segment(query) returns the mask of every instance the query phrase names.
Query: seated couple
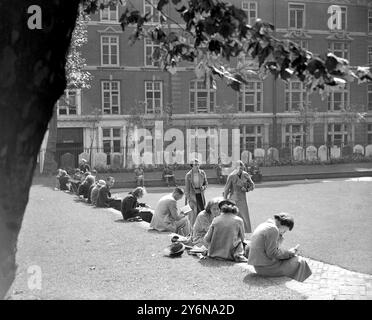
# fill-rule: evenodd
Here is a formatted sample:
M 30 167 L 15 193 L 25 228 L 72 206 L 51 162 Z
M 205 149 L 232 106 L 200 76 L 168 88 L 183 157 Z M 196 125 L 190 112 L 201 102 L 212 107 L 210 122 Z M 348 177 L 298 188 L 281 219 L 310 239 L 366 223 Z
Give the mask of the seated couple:
M 121 205 L 121 212 L 124 220 L 127 221 L 131 222 L 135 221 L 150 220 L 143 217 L 142 216 L 141 208 L 149 208 L 149 206 L 144 203 L 139 203 L 138 200 L 142 198 L 145 195 L 146 191 L 144 187 L 138 187 L 131 192 L 130 192 L 128 196 L 123 199 Z M 148 209 L 146 212 L 147 216 L 152 212 Z

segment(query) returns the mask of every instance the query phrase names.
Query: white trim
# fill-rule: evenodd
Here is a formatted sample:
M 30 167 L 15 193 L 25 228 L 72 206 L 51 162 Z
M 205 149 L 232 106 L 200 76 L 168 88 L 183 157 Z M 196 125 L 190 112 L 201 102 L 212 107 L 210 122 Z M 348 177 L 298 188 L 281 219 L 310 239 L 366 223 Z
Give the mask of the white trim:
M 241 3 L 241 9 L 247 13 L 248 23 L 248 24 L 252 25 L 255 21 L 250 21 L 250 18 L 249 13 L 254 10 L 252 10 L 249 8 L 250 6 L 250 4 L 255 4 L 255 19 L 259 18 L 258 17 L 258 3 L 257 1 L 253 1 L 243 0 Z M 248 9 L 243 8 L 244 3 L 245 4 L 247 4 L 248 6 Z
M 110 111 L 109 115 L 120 115 L 121 113 L 121 92 L 120 88 L 121 82 L 118 80 L 107 80 L 101 79 L 101 100 L 102 106 L 101 104 L 102 115 L 108 115 L 104 113 L 104 92 L 108 90 L 104 90 L 104 83 L 109 83 L 110 85 L 109 94 L 110 92 Z M 112 83 L 117 83 L 118 85 L 118 113 L 113 114 L 112 111 Z
M 306 7 L 305 3 L 297 2 L 288 2 L 287 12 L 288 18 L 288 25 L 287 23 L 288 29 L 293 30 L 300 30 L 305 29 L 306 23 Z M 290 6 L 292 5 L 302 5 L 303 7 L 303 21 L 302 26 L 301 28 L 295 27 L 291 27 L 290 24 Z M 295 24 L 297 24 L 297 18 L 296 16 L 296 20 Z
M 111 20 L 110 17 L 110 11 L 114 11 L 112 10 L 111 10 L 110 6 L 107 7 L 102 10 L 103 9 L 98 10 L 100 11 L 100 22 L 111 22 L 118 23 L 118 5 L 116 5 L 115 16 L 115 20 Z M 108 10 L 108 18 L 107 20 L 103 20 L 102 17 L 103 11 L 106 11 L 104 10 Z
M 121 64 L 120 63 L 119 59 L 120 57 L 119 36 L 107 35 L 101 35 L 100 38 L 100 42 L 101 62 L 101 66 L 108 67 L 117 67 Z M 109 47 L 108 48 L 109 53 L 108 54 L 109 60 L 109 64 L 104 64 L 103 61 L 103 46 L 104 46 L 103 42 L 103 38 L 108 38 L 109 40 L 108 44 L 104 44 Z M 112 64 L 111 61 L 112 51 L 111 53 L 112 45 L 111 40 L 112 38 L 116 39 L 116 58 L 117 62 L 116 64 Z
M 145 114 L 157 115 L 154 103 L 154 97 L 153 100 L 153 104 L 152 106 L 153 112 L 151 113 L 148 112 L 148 105 L 147 96 L 147 92 L 150 91 L 154 94 L 156 92 L 160 92 L 160 113 L 158 113 L 158 115 L 162 115 L 163 113 L 163 82 L 162 80 L 158 80 L 152 79 L 154 80 L 146 80 L 144 81 L 145 101 Z M 147 90 L 147 84 L 150 83 L 152 84 L 152 90 Z M 159 90 L 155 90 L 154 87 L 155 83 L 159 83 Z
M 254 88 L 252 89 L 246 89 L 247 85 L 248 84 L 244 84 L 241 91 L 237 93 L 237 100 L 238 112 L 241 113 L 262 113 L 263 111 L 263 89 L 264 85 L 263 81 L 257 80 L 251 80 L 251 79 L 247 82 L 251 83 L 250 82 L 254 83 Z M 247 111 L 246 108 L 246 94 L 247 92 L 255 94 L 254 95 L 254 108 L 253 112 L 251 111 Z M 257 89 L 257 84 L 259 83 L 260 85 L 260 90 Z M 240 103 L 241 100 L 241 111 L 239 111 Z M 258 95 L 260 98 L 260 103 L 258 103 Z M 258 109 L 259 106 L 259 111 Z

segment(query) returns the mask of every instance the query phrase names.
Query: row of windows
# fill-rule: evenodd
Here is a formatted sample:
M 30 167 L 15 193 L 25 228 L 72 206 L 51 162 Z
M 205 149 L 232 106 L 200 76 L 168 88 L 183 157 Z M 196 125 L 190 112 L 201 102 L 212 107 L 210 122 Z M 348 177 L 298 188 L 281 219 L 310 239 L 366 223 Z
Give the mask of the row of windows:
M 119 36 L 113 36 L 105 35 L 101 37 L 101 66 L 116 67 L 120 65 L 119 56 L 120 58 L 119 45 Z M 144 65 L 148 67 L 159 67 L 160 63 L 152 57 L 155 50 L 159 50 L 159 45 L 155 44 L 149 39 L 144 39 Z M 350 43 L 342 41 L 333 41 L 328 43 L 328 48 L 329 52 L 333 52 L 337 56 L 345 59 L 350 60 Z M 367 63 L 372 67 L 372 46 L 368 46 L 367 53 Z M 307 40 L 295 41 L 303 48 L 309 50 Z
M 298 3 L 292 2 L 288 4 L 288 28 L 293 29 L 304 29 L 306 26 L 306 5 L 303 3 Z M 149 13 L 150 21 L 152 23 L 159 23 L 160 21 L 161 13 L 155 9 L 159 1 L 160 0 L 143 0 L 143 13 Z M 249 1 L 243 0 L 241 3 L 241 8 L 247 13 L 248 23 L 252 25 L 258 17 L 258 1 Z M 100 11 L 100 20 L 103 22 L 118 22 L 118 6 L 112 5 Z M 340 17 L 341 21 L 340 26 L 343 31 L 347 29 L 347 6 L 338 6 L 341 8 Z M 368 10 L 368 18 L 367 22 L 368 26 L 368 32 L 372 32 L 372 10 Z
M 214 113 L 216 110 L 216 90 L 210 87 L 209 83 L 199 80 L 193 80 L 190 82 L 189 95 L 189 113 Z M 260 81 L 251 81 L 246 84 L 238 94 L 237 102 L 238 108 L 238 112 L 263 112 L 263 83 Z M 304 87 L 303 83 L 296 81 L 291 81 L 285 85 L 285 111 L 289 112 L 294 111 L 298 111 L 309 102 L 309 96 Z M 121 98 L 119 81 L 102 81 L 102 106 L 103 114 L 111 114 L 115 115 L 120 114 L 120 104 Z M 147 114 L 161 114 L 163 111 L 163 81 L 145 81 L 145 108 L 144 112 Z M 67 90 L 64 96 L 62 96 L 58 102 L 58 115 L 74 115 L 79 114 L 81 100 L 79 91 L 71 90 Z M 340 111 L 350 104 L 349 87 L 341 90 L 332 92 L 327 100 L 328 111 Z M 372 111 L 372 83 L 367 86 L 367 110 Z
M 241 150 L 247 150 L 253 152 L 254 149 L 263 147 L 263 125 L 242 125 L 240 128 L 240 146 Z M 122 145 L 121 128 L 103 128 L 102 131 L 103 132 L 102 139 L 103 148 L 105 153 L 110 153 L 121 152 Z M 336 123 L 331 123 L 327 125 L 327 143 L 339 146 L 347 144 L 349 137 L 349 129 L 346 124 Z M 292 147 L 304 145 L 304 138 L 305 134 L 303 125 L 299 124 L 286 124 L 284 130 L 284 140 L 286 145 Z M 367 139 L 368 137 L 368 144 L 372 144 L 372 124 L 368 124 Z M 206 132 L 217 128 L 211 127 L 200 127 L 192 129 L 202 129 Z M 152 132 L 151 128 L 149 131 Z

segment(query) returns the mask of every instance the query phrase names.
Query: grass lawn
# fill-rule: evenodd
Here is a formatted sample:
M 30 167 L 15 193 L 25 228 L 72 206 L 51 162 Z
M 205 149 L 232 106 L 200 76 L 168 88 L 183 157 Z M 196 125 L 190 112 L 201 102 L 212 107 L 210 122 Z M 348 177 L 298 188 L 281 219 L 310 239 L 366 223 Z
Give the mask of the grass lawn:
M 294 246 L 299 242 L 301 254 L 318 260 L 337 265 L 350 270 L 372 274 L 372 181 L 346 181 L 339 178 L 328 182 L 311 182 L 311 180 L 306 183 L 285 185 L 278 187 L 261 187 L 248 194 L 248 198 L 252 227 L 254 228 L 260 223 L 271 217 L 276 212 L 285 211 L 292 214 L 295 219 L 295 225 L 293 230 L 285 235 L 285 246 Z M 150 190 L 143 200 L 154 208 L 158 199 L 165 193 L 164 189 L 156 191 Z M 220 196 L 222 192 L 222 186 L 209 186 L 206 196 L 207 200 L 215 196 Z

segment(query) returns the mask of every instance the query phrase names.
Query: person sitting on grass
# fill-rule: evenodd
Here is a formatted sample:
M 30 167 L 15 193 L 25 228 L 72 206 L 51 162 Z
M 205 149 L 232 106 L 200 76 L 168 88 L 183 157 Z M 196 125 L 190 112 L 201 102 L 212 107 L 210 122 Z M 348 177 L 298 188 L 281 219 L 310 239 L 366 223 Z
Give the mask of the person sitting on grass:
M 196 218 L 192 233 L 192 243 L 195 245 L 202 245 L 207 246 L 204 240 L 204 236 L 205 236 L 214 218 L 218 216 L 220 213 L 219 203 L 223 200 L 223 197 L 219 198 L 214 198 L 208 201 L 205 210 L 201 211 Z
M 97 184 L 95 185 L 91 191 L 91 195 L 90 196 L 91 200 L 91 204 L 95 206 L 97 206 L 97 202 L 99 190 L 102 187 L 106 185 L 106 182 L 103 180 L 99 180 Z
M 83 196 L 84 199 L 87 199 L 89 194 L 90 187 L 93 185 L 94 185 L 95 179 L 92 175 L 88 175 L 85 179 L 84 182 L 81 183 L 78 189 L 78 196 Z
M 306 261 L 301 257 L 297 256 L 298 245 L 295 247 L 288 250 L 281 248 L 284 233 L 294 228 L 294 219 L 287 213 L 274 214 L 274 219 L 270 219 L 258 226 L 252 234 L 248 258 L 248 264 L 253 265 L 258 275 L 270 277 L 277 277 L 286 276 L 303 283 L 312 273 Z
M 179 214 L 177 207 L 177 201 L 182 199 L 184 195 L 183 189 L 176 187 L 173 192 L 162 197 L 159 201 L 156 207 L 155 212 L 150 223 L 150 227 L 156 230 L 161 231 L 169 231 L 174 232 L 183 236 L 189 235 L 190 231 L 190 226 L 189 221 L 185 213 L 180 212 Z
M 96 204 L 97 207 L 106 208 L 110 207 L 112 202 L 116 199 L 114 198 L 112 198 L 111 195 L 110 189 L 114 184 L 115 181 L 113 177 L 108 177 L 106 180 L 106 184 L 100 188 L 98 192 L 97 205 Z
M 57 178 L 59 182 L 59 190 L 66 191 L 70 191 L 70 181 L 69 183 L 70 178 L 66 171 L 61 169 L 60 168 Z
M 139 203 L 138 200 L 142 198 L 145 194 L 146 193 L 145 188 L 139 187 L 137 187 L 127 196 L 122 200 L 121 207 L 121 212 L 124 220 L 132 222 L 133 221 L 142 221 L 138 207 L 149 207 L 144 203 Z
M 90 170 L 90 166 L 88 164 L 86 159 L 81 159 L 81 161 L 79 165 L 79 168 L 82 173 L 89 172 Z
M 243 219 L 237 216 L 238 208 L 232 200 L 227 199 L 220 202 L 219 207 L 222 213 L 213 220 L 204 239 L 208 246 L 208 256 L 212 258 L 223 259 L 239 262 L 247 262 L 247 259 L 244 255 L 244 224 Z

